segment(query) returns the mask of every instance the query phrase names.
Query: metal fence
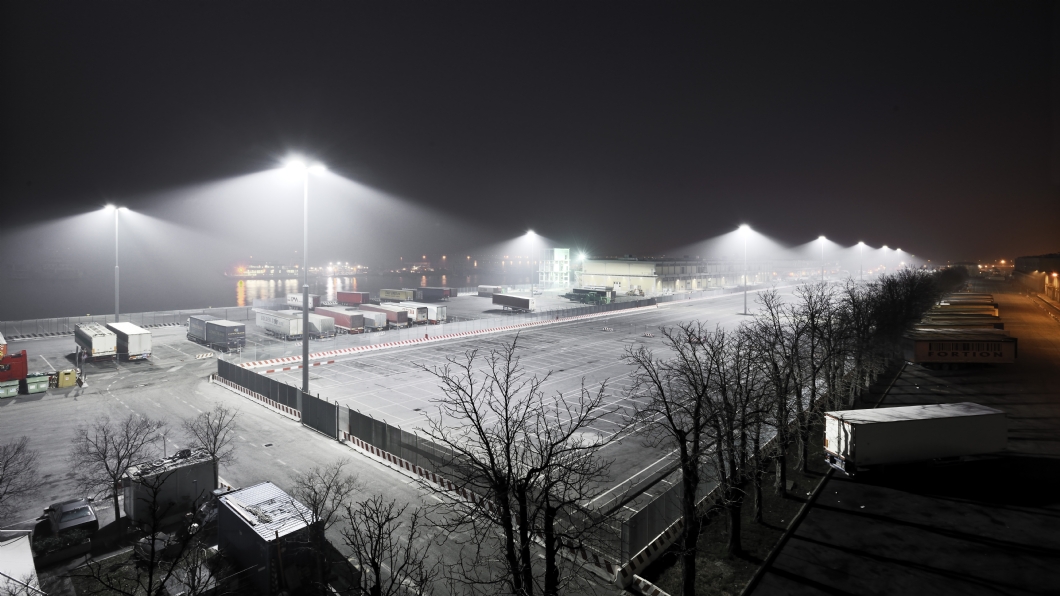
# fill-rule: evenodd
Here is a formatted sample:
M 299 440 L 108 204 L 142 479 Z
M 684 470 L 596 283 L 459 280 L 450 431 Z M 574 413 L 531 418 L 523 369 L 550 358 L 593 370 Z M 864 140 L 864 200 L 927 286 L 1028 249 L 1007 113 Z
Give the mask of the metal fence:
M 338 439 L 338 406 L 325 400 L 303 393 L 302 398 L 301 420 L 303 424 L 312 428 L 330 437 Z
M 73 334 L 75 325 L 85 323 L 112 323 L 116 321 L 115 315 L 102 315 L 9 321 L 0 321 L 0 334 L 10 338 Z M 136 313 L 120 314 L 120 321 L 130 322 L 143 327 L 186 324 L 188 317 L 192 315 L 206 314 L 233 321 L 244 321 L 254 319 L 253 307 L 230 307 Z
M 217 359 L 217 373 L 220 377 L 281 404 L 294 409 L 299 409 L 299 389 L 295 387 L 277 381 L 271 378 L 240 367 L 224 360 Z

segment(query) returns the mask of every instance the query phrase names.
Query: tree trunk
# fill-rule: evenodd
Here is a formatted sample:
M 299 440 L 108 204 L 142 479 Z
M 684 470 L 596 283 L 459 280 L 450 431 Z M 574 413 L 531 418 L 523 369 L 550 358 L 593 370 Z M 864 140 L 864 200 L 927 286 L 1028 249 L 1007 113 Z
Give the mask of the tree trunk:
M 726 549 L 726 556 L 732 557 L 741 551 L 742 535 L 741 515 L 743 495 L 739 487 L 733 487 L 730 492 L 728 509 L 729 525 L 729 532 L 728 543 Z
M 370 591 L 370 596 L 381 596 L 382 591 L 381 580 L 381 565 L 377 563 L 373 565 L 374 581 Z
M 213 460 L 213 474 L 214 480 L 213 489 L 219 488 L 219 462 L 215 457 Z M 199 497 L 196 495 L 196 499 Z
M 497 501 L 505 544 L 505 556 L 512 573 L 511 582 L 514 594 L 522 594 L 522 577 L 520 573 L 518 558 L 516 551 L 515 538 L 509 498 L 509 493 L 505 490 L 498 490 Z
M 682 592 L 683 596 L 696 596 L 696 565 L 697 545 L 701 529 L 701 525 L 695 509 L 695 494 L 698 481 L 698 471 L 690 473 L 691 465 L 684 466 L 682 476 L 683 486 L 682 507 L 685 523 L 682 558 L 682 579 L 683 585 Z
M 558 552 L 558 544 L 555 532 L 555 518 L 558 510 L 546 502 L 544 512 L 544 525 L 545 561 L 544 596 L 558 596 L 560 574 L 557 562 Z
M 115 523 L 121 520 L 121 514 L 119 504 L 119 496 L 118 492 L 117 483 L 115 483 L 112 488 L 112 498 L 114 510 L 115 518 Z
M 532 568 L 531 564 L 532 560 L 531 550 L 532 534 L 529 517 L 528 488 L 524 483 L 516 486 L 516 496 L 518 505 L 519 541 L 520 567 L 519 572 L 522 576 L 523 589 L 522 594 L 532 596 L 534 587 Z
M 765 457 L 760 448 L 761 434 L 761 424 L 756 426 L 753 444 L 753 452 L 752 478 L 754 497 L 753 521 L 756 523 L 761 523 L 763 519 L 762 471 L 763 467 L 762 457 Z
M 776 465 L 776 481 L 775 486 L 777 495 L 783 497 L 787 496 L 786 460 L 786 449 L 782 447 L 778 452 L 778 454 L 775 459 Z

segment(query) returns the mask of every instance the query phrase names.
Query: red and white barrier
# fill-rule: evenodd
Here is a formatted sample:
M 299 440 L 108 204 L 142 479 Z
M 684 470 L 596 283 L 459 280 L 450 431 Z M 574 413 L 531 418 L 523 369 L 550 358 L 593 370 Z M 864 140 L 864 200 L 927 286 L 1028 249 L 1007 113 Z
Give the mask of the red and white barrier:
M 216 375 L 211 375 L 212 382 L 218 382 L 224 386 L 248 398 L 256 400 L 261 404 L 295 420 L 300 420 L 301 416 L 300 412 L 296 409 L 280 403 L 225 379 Z

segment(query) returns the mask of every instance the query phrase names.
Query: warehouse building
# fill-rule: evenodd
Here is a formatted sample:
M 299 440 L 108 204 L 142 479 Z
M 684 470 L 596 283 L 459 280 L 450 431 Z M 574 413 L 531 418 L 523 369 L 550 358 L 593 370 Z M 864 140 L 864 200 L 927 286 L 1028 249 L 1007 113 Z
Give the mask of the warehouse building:
M 739 287 L 744 283 L 745 264 L 743 260 L 701 259 L 665 259 L 627 257 L 614 259 L 592 259 L 584 261 L 577 277 L 577 287 L 618 287 L 624 292 L 641 290 L 645 295 L 657 295 L 666 293 Z M 821 262 L 806 260 L 751 260 L 746 262 L 747 283 L 751 286 L 786 281 L 816 281 L 821 273 Z M 836 263 L 826 263 L 825 274 L 834 275 L 840 271 Z
M 1025 286 L 1033 291 L 1043 294 L 1051 299 L 1060 301 L 1060 252 L 1045 255 L 1018 257 L 1015 262 L 1015 279 Z

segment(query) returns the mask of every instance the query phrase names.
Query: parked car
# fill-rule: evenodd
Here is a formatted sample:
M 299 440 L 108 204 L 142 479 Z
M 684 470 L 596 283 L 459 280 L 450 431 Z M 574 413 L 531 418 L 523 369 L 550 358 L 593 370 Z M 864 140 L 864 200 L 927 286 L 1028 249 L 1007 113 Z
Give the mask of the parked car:
M 93 499 L 89 497 L 70 500 L 54 504 L 45 509 L 40 521 L 48 521 L 52 534 L 56 535 L 76 530 L 84 530 L 91 534 L 98 530 L 99 524 L 96 512 L 92 504 Z
M 168 534 L 164 532 L 158 532 L 151 536 L 146 536 L 138 540 L 134 547 L 134 553 L 139 560 L 147 561 L 151 559 L 152 549 L 153 544 L 154 560 L 173 560 L 180 552 L 182 547 L 179 538 L 176 534 Z

